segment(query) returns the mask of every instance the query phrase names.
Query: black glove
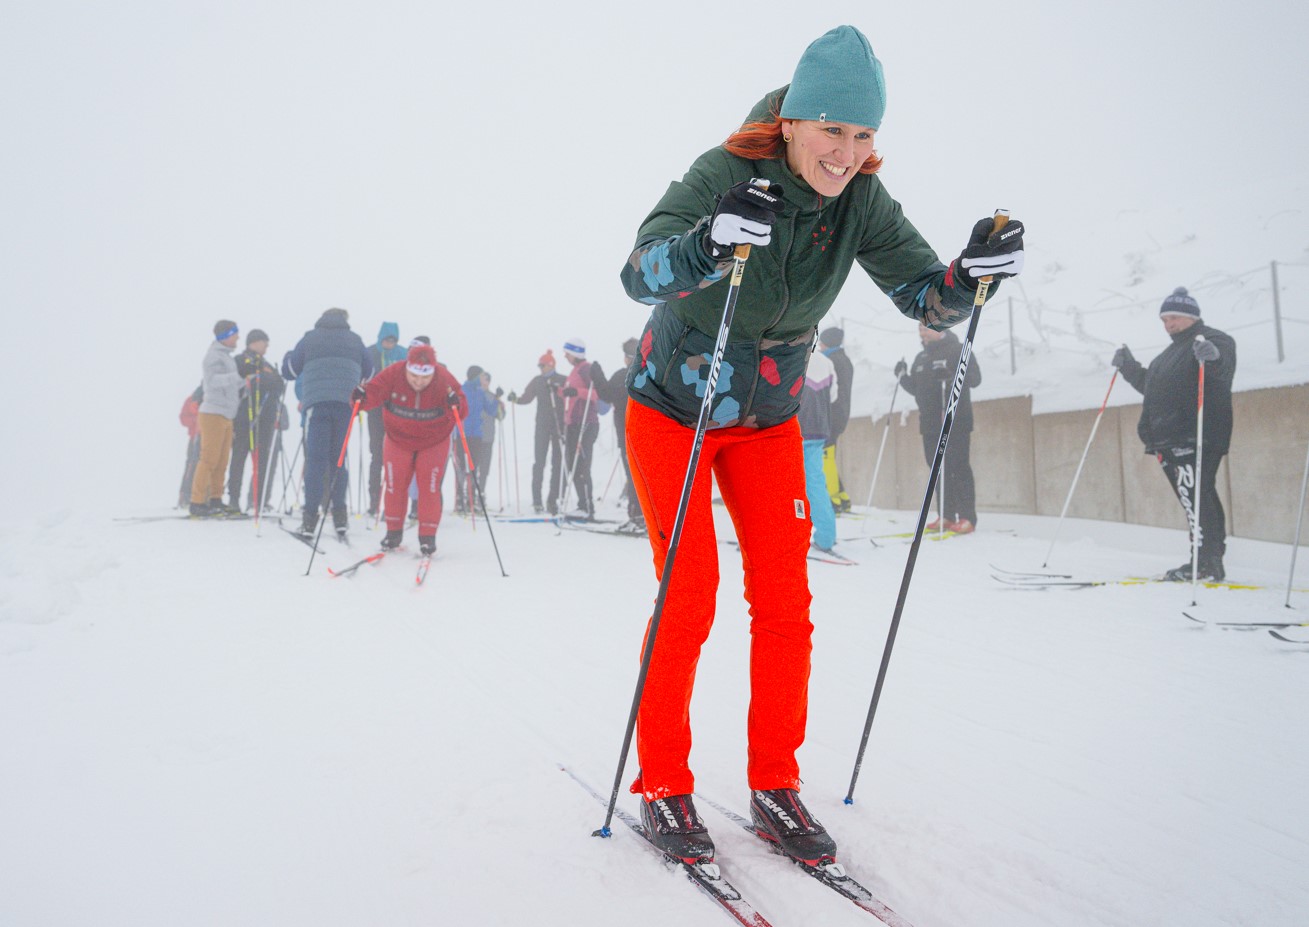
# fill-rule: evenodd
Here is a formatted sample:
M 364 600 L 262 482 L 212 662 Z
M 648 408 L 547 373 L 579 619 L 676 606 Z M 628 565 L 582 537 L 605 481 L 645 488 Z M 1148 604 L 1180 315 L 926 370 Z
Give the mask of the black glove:
M 607 382 L 603 371 L 598 363 L 592 362 L 589 373 L 592 384 L 598 386 L 604 386 Z
M 450 407 L 454 408 L 458 408 L 460 401 L 460 393 L 454 390 L 449 390 L 447 397 L 447 402 Z
M 1217 346 L 1212 342 L 1204 340 L 1202 336 L 1193 341 L 1192 347 L 1193 353 L 1197 361 L 1203 363 L 1216 361 L 1220 359 L 1220 352 Z
M 366 399 L 366 392 L 363 386 L 356 386 L 352 394 L 352 402 L 360 404 Z
M 1024 228 L 1021 221 L 1011 219 L 999 230 L 993 232 L 994 218 L 981 219 L 974 225 L 968 244 L 956 262 L 956 275 L 961 277 L 970 286 L 975 288 L 981 277 L 988 276 L 999 278 L 1015 276 L 1021 272 L 1024 262 L 1023 238 Z
M 503 388 L 498 387 L 495 391 L 495 396 L 498 398 L 503 396 L 504 394 Z
M 1114 354 L 1111 360 L 1111 365 L 1116 368 L 1121 370 L 1126 364 L 1134 362 L 1135 359 L 1130 350 L 1126 345 L 1122 345 Z
M 710 222 L 704 245 L 707 254 L 716 261 L 729 261 L 736 246 L 744 244 L 766 246 L 771 242 L 771 230 L 773 223 L 783 207 L 781 186 L 776 184 L 767 185 L 767 181 L 740 182 L 721 195 Z
M 517 403 L 518 397 L 515 391 L 510 391 L 507 396 L 507 400 L 511 403 Z
M 560 394 L 566 398 L 572 398 L 578 396 L 578 391 L 572 387 L 565 387 Z
M 905 360 L 903 358 L 894 366 L 894 375 L 898 378 L 907 374 L 908 370 L 908 366 Z

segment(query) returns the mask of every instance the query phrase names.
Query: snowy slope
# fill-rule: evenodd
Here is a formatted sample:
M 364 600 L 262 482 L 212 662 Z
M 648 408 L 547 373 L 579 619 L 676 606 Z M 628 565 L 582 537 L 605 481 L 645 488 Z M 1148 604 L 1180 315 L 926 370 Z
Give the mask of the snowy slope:
M 333 542 L 306 579 L 307 549 L 269 525 L 162 522 L 136 525 L 52 515 L 4 538 L 0 599 L 0 923 L 19 925 L 362 925 L 539 923 L 581 925 L 727 924 L 725 918 L 621 831 L 610 842 L 591 838 L 604 810 L 555 768 L 563 761 L 607 792 L 634 683 L 640 637 L 655 586 L 646 542 L 517 523 L 494 526 L 509 577 L 501 578 L 485 526 L 448 518 L 426 586 L 413 588 L 413 561 L 399 555 L 346 581 L 323 572 L 353 556 Z M 915 925 L 1299 925 L 1309 904 L 1308 748 L 1296 729 L 1309 704 L 1309 647 L 1280 644 L 1264 634 L 1203 628 L 1181 617 L 1190 589 L 1167 585 L 1039 592 L 1001 588 L 987 564 L 1037 569 L 1054 528 L 1051 519 L 987 516 L 977 536 L 924 544 L 853 807 L 842 804 L 908 546 L 873 546 L 865 536 L 912 528 L 912 515 L 881 513 L 874 520 L 841 519 L 842 547 L 861 562 L 853 568 L 813 566 L 815 645 L 809 736 L 801 756 L 808 803 L 838 837 L 846 865 Z M 704 652 L 693 710 L 699 790 L 742 808 L 748 635 L 737 554 L 724 546 L 718 623 Z M 807 879 L 706 808 L 726 871 L 778 927 L 872 923 L 869 917 Z M 1160 572 L 1185 557 L 1184 535 L 1159 529 L 1077 522 L 1066 524 L 1051 566 L 1107 576 Z M 1267 592 L 1202 592 L 1201 611 L 1281 617 L 1290 548 L 1233 538 L 1227 560 L 1234 578 L 1272 584 Z M 354 524 L 356 548 L 372 548 L 378 535 Z M 1291 599 L 1304 616 L 1309 592 Z

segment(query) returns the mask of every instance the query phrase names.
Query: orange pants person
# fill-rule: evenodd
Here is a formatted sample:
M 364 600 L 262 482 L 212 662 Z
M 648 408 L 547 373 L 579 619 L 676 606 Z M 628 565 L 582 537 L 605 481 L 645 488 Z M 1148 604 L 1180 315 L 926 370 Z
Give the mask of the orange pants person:
M 800 776 L 795 754 L 805 737 L 812 629 L 806 559 L 812 530 L 807 505 L 800 430 L 795 418 L 769 429 L 732 427 L 707 431 L 638 714 L 636 739 L 641 771 L 631 790 L 648 800 L 694 792 L 694 779 L 688 764 L 691 741 L 689 708 L 700 650 L 713 623 L 718 582 L 718 547 L 713 524 L 711 470 L 740 540 L 751 632 L 748 786 L 752 789 L 800 788 Z M 657 576 L 662 576 L 695 431 L 654 410 L 629 400 L 626 427 L 631 476 L 646 519 Z

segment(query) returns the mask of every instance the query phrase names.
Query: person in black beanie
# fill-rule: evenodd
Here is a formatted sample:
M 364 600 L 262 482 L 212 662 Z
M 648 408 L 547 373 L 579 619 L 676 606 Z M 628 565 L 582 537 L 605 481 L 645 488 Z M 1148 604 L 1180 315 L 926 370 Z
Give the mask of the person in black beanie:
M 1233 419 L 1231 391 L 1237 360 L 1234 338 L 1204 323 L 1197 301 L 1181 286 L 1164 300 L 1160 309 L 1161 323 L 1173 342 L 1145 368 L 1135 359 L 1126 344 L 1117 349 L 1111 361 L 1126 381 L 1144 396 L 1138 430 L 1146 454 L 1155 454 L 1185 513 L 1193 542 L 1198 543 L 1196 574 L 1200 580 L 1221 581 L 1226 576 L 1223 562 L 1226 534 L 1225 513 L 1216 488 L 1216 473 L 1222 458 L 1229 450 Z M 1203 448 L 1199 475 L 1196 471 L 1200 364 L 1205 365 Z M 1176 581 L 1192 581 L 1192 565 L 1189 561 L 1167 572 L 1166 578 Z M 1194 500 L 1200 501 L 1198 536 L 1195 530 Z
M 246 350 L 235 357 L 237 371 L 243 378 L 245 389 L 233 423 L 233 441 L 228 484 L 229 507 L 238 510 L 244 509 L 241 497 L 246 457 L 251 453 L 251 421 L 254 423 L 254 446 L 257 469 L 250 486 L 250 505 L 254 506 L 254 492 L 257 483 L 261 503 L 268 499 L 267 475 L 271 470 L 273 442 L 277 428 L 285 382 L 265 356 L 269 346 L 269 336 L 257 327 L 246 334 Z

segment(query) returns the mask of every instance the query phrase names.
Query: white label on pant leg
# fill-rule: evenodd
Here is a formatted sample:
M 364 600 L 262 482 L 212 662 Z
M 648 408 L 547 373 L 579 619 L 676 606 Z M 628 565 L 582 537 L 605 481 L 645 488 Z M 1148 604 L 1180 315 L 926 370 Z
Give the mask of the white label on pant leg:
M 805 512 L 805 501 L 800 499 L 794 499 L 795 513 L 795 517 L 798 519 L 803 519 L 806 517 Z

